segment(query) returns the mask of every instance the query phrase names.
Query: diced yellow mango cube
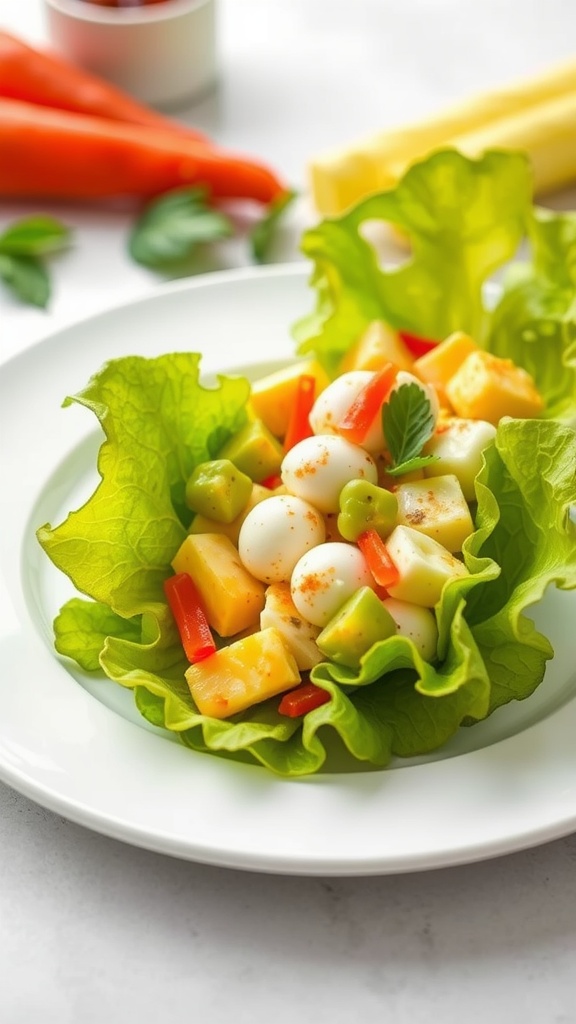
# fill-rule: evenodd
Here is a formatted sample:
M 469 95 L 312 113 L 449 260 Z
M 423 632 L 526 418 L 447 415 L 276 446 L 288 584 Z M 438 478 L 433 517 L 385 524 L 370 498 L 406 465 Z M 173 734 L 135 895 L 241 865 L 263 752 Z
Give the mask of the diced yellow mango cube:
M 457 477 L 451 473 L 442 476 L 411 482 L 401 482 L 394 492 L 398 502 L 397 523 L 411 528 L 432 538 L 452 553 L 461 551 L 464 540 L 473 532 L 474 527 L 469 508 Z
M 411 370 L 414 361 L 410 352 L 396 331 L 388 325 L 382 321 L 373 321 L 348 351 L 343 358 L 340 368 L 342 373 L 354 370 L 378 370 L 387 362 L 393 362 L 399 369 Z
M 193 699 L 201 714 L 220 719 L 224 719 L 296 686 L 300 681 L 300 674 L 294 658 L 287 649 L 277 628 L 270 627 L 234 642 L 187 669 L 186 677 Z
M 469 355 L 446 384 L 446 394 L 457 415 L 466 418 L 485 420 L 496 425 L 503 416 L 519 418 L 530 418 L 538 416 L 543 410 L 544 402 L 534 385 L 532 378 L 527 372 L 507 359 L 503 359 L 483 351 L 477 351 Z
M 478 351 L 478 347 L 472 338 L 463 332 L 457 330 L 442 341 L 432 350 L 415 360 L 413 367 L 413 371 L 421 380 L 434 386 L 438 392 L 441 402 L 446 405 L 446 385 L 460 367 L 466 358 L 472 353 Z
M 253 484 L 251 494 L 246 505 L 240 514 L 231 523 L 223 523 L 199 514 L 195 516 L 189 529 L 189 533 L 194 534 L 213 533 L 222 534 L 228 537 L 237 548 L 240 530 L 246 516 L 259 502 L 270 496 L 272 492 L 267 488 L 259 484 Z
M 172 562 L 175 573 L 184 572 L 189 574 L 198 588 L 210 626 L 222 637 L 232 636 L 248 628 L 258 621 L 265 602 L 265 586 L 251 575 L 241 563 L 237 550 L 229 538 L 222 533 L 206 533 L 195 535 L 189 534 L 182 544 Z
M 299 377 L 305 375 L 314 377 L 316 384 L 315 392 L 316 396 L 328 385 L 329 379 L 325 371 L 316 360 L 311 359 L 298 362 L 264 377 L 252 384 L 250 406 L 252 411 L 276 437 L 283 438 L 287 429 L 297 390 Z

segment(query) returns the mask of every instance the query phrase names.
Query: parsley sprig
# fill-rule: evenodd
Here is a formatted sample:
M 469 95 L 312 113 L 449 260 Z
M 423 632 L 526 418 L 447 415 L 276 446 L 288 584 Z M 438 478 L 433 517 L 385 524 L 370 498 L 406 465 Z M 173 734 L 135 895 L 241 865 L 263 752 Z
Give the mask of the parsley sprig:
M 382 408 L 382 421 L 384 436 L 392 461 L 386 472 L 392 475 L 402 475 L 422 467 L 436 460 L 436 456 L 422 456 L 421 452 L 424 445 L 432 435 L 434 430 L 434 418 L 430 401 L 417 383 L 406 383 L 392 391 L 388 400 Z

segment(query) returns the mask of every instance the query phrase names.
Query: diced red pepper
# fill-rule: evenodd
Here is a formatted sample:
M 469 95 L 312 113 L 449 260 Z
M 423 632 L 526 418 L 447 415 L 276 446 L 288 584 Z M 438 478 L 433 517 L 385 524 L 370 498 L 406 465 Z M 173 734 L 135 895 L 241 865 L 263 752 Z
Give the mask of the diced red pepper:
M 436 348 L 438 343 L 437 341 L 416 335 L 401 330 L 397 333 L 415 359 L 417 359 Z
M 300 717 L 330 701 L 331 697 L 329 693 L 320 687 L 312 683 L 308 682 L 301 685 L 295 689 L 284 694 L 280 702 L 278 710 L 281 715 L 294 718 Z
M 282 477 L 278 474 L 273 474 L 261 481 L 261 485 L 268 489 L 273 490 L 282 484 Z
M 357 543 L 365 558 L 369 569 L 374 579 L 379 586 L 388 589 L 399 581 L 399 571 L 392 559 L 385 543 L 375 529 L 370 529 L 361 533 L 357 539 Z
M 164 592 L 178 628 L 186 656 L 191 663 L 195 663 L 206 658 L 216 651 L 216 646 L 202 603 L 198 590 L 189 574 L 183 572 L 175 575 L 164 581 Z
M 313 376 L 303 374 L 298 379 L 295 397 L 284 441 L 284 451 L 287 452 L 299 442 L 311 436 L 313 432 L 309 422 L 309 416 L 315 400 L 316 381 Z
M 380 409 L 392 387 L 399 369 L 392 363 L 387 363 L 381 370 L 375 371 L 371 379 L 360 391 L 337 426 L 338 430 L 345 438 L 353 443 L 360 444 L 364 441 Z

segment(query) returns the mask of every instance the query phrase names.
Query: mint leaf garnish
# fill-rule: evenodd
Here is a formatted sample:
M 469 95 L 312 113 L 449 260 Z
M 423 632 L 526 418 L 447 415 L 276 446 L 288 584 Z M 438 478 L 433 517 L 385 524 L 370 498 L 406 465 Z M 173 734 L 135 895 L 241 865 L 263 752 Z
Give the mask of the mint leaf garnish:
M 40 260 L 33 256 L 14 255 L 0 252 L 0 278 L 18 299 L 28 304 L 43 308 L 47 306 L 50 296 L 50 284 L 48 274 Z
M 70 229 L 53 217 L 46 215 L 34 215 L 20 219 L 7 227 L 0 235 L 0 278 L 12 293 L 23 302 L 42 308 L 46 307 L 50 298 L 51 290 L 49 275 L 42 261 L 43 257 L 63 249 L 68 245 L 71 235 Z
M 0 236 L 0 253 L 24 256 L 41 256 L 61 250 L 70 242 L 71 232 L 69 228 L 56 219 L 47 215 L 34 215 L 19 220 L 10 225 Z
M 186 263 L 194 254 L 199 245 L 228 237 L 234 232 L 229 218 L 209 205 L 205 192 L 196 188 L 184 187 L 167 192 L 149 204 L 134 225 L 128 243 L 130 255 L 136 262 L 155 270 L 173 270 Z
M 433 456 L 421 456 L 421 450 L 434 431 L 434 418 L 430 402 L 419 385 L 415 383 L 407 383 L 392 391 L 382 410 L 383 431 L 392 462 L 391 466 L 387 467 L 387 472 L 393 475 L 400 475 L 421 467 L 437 459 Z

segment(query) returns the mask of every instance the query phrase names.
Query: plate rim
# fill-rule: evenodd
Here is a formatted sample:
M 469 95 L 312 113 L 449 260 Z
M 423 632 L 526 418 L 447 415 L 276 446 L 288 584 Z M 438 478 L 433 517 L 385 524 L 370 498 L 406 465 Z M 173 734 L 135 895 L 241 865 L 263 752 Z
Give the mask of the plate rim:
M 553 814 L 517 826 L 515 831 L 472 834 L 467 840 L 429 847 L 415 845 L 410 855 L 381 851 L 379 855 L 347 852 L 330 858 L 319 857 L 310 846 L 299 854 L 283 852 L 279 849 L 259 854 L 249 843 L 242 848 L 200 846 L 192 838 L 137 824 L 110 811 L 106 813 L 48 783 L 38 770 L 35 776 L 31 768 L 8 751 L 0 718 L 0 780 L 42 806 L 92 830 L 130 844 L 183 859 L 219 866 L 272 873 L 315 875 L 377 875 L 434 869 L 483 860 L 528 848 L 569 834 L 576 829 L 576 771 L 573 795 Z M 35 357 L 45 362 L 53 351 L 66 346 L 80 332 L 96 332 L 114 319 L 138 318 L 146 308 L 157 309 L 160 304 L 199 292 L 207 295 L 214 289 L 261 288 L 260 283 L 280 282 L 277 286 L 282 292 L 288 281 L 301 289 L 311 270 L 305 262 L 254 267 L 246 267 L 210 273 L 197 278 L 159 284 L 145 293 L 86 316 L 47 333 L 42 339 L 0 364 L 0 389 L 7 376 L 20 373 Z M 576 724 L 576 700 L 566 706 L 520 734 L 490 747 L 464 754 L 450 760 L 469 759 L 468 764 L 481 765 L 490 758 L 487 752 L 496 746 L 507 745 L 507 751 L 519 746 L 525 758 L 527 735 L 548 732 L 552 721 L 564 731 L 570 722 Z M 340 778 L 340 790 L 348 790 L 341 777 L 323 776 L 319 784 L 316 778 L 284 779 L 274 776 L 274 785 L 292 793 L 323 793 L 326 803 L 327 779 Z M 96 726 L 110 731 L 109 740 L 126 741 L 128 722 L 121 723 L 113 713 L 96 702 L 89 713 Z M 195 771 L 205 782 L 207 773 L 218 779 L 230 772 L 230 764 L 204 755 L 195 755 L 205 762 L 218 762 L 218 771 L 208 773 L 196 765 Z M 448 760 L 420 766 L 445 785 Z M 78 692 L 72 703 L 75 713 L 86 714 L 86 699 L 94 700 L 74 682 Z M 30 624 L 20 596 L 15 608 L 18 628 L 25 631 Z M 63 671 L 69 681 L 70 674 L 47 648 L 43 654 L 53 662 L 54 673 Z M 232 769 L 237 779 L 246 775 L 246 768 L 261 773 L 264 769 L 234 764 Z M 79 441 L 72 429 L 68 441 L 68 450 Z M 192 753 L 182 746 L 170 744 L 189 758 Z M 404 791 L 405 785 L 398 780 L 392 788 Z M 40 649 L 36 639 L 32 645 L 38 658 Z M 360 773 L 355 779 L 382 773 Z M 306 312 L 294 310 L 294 319 Z M 166 351 L 170 347 L 160 344 L 159 351 Z M 315 805 L 317 801 L 306 798 L 305 802 Z M 129 725 L 143 735 L 143 729 Z M 549 735 L 545 742 L 554 745 Z M 92 373 L 99 365 L 97 358 Z M 109 750 L 110 742 L 102 745 Z

